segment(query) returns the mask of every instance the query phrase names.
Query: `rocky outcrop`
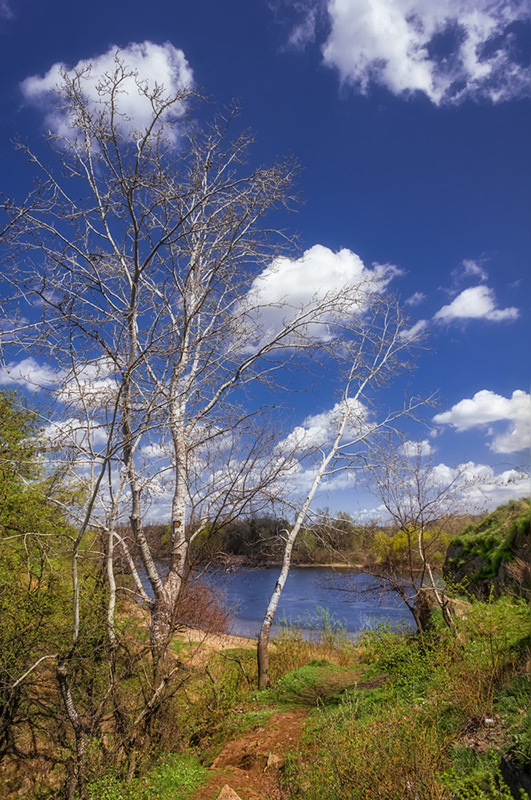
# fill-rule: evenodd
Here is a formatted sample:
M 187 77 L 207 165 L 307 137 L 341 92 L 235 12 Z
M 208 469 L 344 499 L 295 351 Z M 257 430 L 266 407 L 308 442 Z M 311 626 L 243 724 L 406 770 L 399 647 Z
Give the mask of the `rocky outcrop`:
M 531 571 L 530 567 L 531 547 L 530 505 L 528 500 L 520 500 L 498 508 L 476 525 L 470 525 L 449 544 L 443 573 L 447 582 L 463 589 L 469 594 L 481 600 L 488 599 L 490 595 L 498 596 L 508 591 L 528 597 L 531 590 Z

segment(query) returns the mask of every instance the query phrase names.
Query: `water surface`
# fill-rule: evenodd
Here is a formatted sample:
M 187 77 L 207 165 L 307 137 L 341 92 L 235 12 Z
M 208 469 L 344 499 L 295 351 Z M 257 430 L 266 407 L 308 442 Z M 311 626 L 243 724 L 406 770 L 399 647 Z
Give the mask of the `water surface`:
M 389 623 L 393 628 L 405 624 L 412 628 L 410 611 L 396 594 L 373 592 L 367 594 L 359 593 L 375 582 L 369 576 L 325 567 L 306 568 L 294 567 L 290 571 L 277 611 L 273 632 L 278 631 L 279 623 L 284 619 L 291 623 L 298 623 L 305 628 L 316 625 L 313 621 L 320 616 L 319 608 L 325 608 L 353 636 L 364 630 L 371 629 L 382 623 Z M 236 613 L 231 632 L 243 636 L 257 636 L 268 603 L 279 575 L 279 567 L 272 568 L 240 568 L 231 573 L 216 569 L 205 576 L 205 580 L 223 594 L 229 606 L 234 607 Z M 342 591 L 333 591 L 331 584 L 342 587 Z

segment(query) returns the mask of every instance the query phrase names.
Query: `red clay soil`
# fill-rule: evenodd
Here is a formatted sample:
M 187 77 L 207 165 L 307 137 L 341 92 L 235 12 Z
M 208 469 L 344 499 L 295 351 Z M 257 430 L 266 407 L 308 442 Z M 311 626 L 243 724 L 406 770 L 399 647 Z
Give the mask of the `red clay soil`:
M 227 784 L 243 800 L 284 800 L 285 796 L 280 789 L 280 770 L 284 762 L 284 753 L 296 745 L 300 737 L 306 712 L 302 711 L 273 714 L 265 727 L 256 729 L 228 743 L 211 766 L 212 776 L 208 783 L 194 795 L 193 800 L 216 800 L 222 788 Z

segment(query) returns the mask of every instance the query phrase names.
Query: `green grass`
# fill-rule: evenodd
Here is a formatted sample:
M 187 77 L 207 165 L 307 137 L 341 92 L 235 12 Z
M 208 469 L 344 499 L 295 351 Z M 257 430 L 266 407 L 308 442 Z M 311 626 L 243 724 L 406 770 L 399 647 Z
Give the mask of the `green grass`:
M 440 626 L 423 637 L 381 629 L 365 637 L 361 644 L 365 671 L 358 681 L 337 695 L 335 704 L 318 703 L 298 751 L 291 754 L 285 770 L 286 789 L 293 800 L 367 800 L 402 800 L 413 795 L 426 800 L 506 800 L 511 796 L 499 773 L 499 753 L 511 747 L 525 750 L 529 743 L 529 723 L 521 710 L 529 705 L 529 679 L 522 672 L 528 636 L 528 616 L 524 603 L 503 598 L 493 603 L 473 603 L 457 634 Z M 275 691 L 305 697 L 310 689 L 332 680 L 338 673 L 337 668 L 314 663 L 279 680 Z M 488 716 L 496 719 L 492 730 L 482 721 Z
M 475 574 L 469 577 L 472 581 L 493 578 L 497 575 L 501 564 L 509 562 L 515 557 L 511 549 L 517 535 L 529 530 L 531 523 L 531 511 L 527 500 L 512 501 L 506 506 L 499 506 L 495 511 L 488 515 L 479 523 L 470 525 L 458 536 L 452 540 L 452 545 L 460 545 L 461 549 L 458 557 L 454 559 L 453 565 L 458 568 L 468 561 L 478 557 L 482 559 L 483 565 Z
M 271 707 L 266 709 L 252 710 L 237 712 L 229 717 L 226 724 L 226 731 L 231 735 L 235 737 L 240 736 L 251 730 L 267 726 L 268 723 L 274 711 Z
M 88 800 L 186 800 L 192 796 L 200 786 L 207 782 L 209 774 L 196 757 L 188 754 L 177 756 L 170 756 L 147 775 L 141 778 L 136 778 L 128 785 L 114 776 L 108 776 L 92 782 L 88 787 Z

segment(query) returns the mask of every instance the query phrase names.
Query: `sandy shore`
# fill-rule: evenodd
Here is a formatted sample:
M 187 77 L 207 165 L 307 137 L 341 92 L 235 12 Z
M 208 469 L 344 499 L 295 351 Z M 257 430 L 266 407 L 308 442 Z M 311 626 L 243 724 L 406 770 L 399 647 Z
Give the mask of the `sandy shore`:
M 205 644 L 210 650 L 222 651 L 228 649 L 240 647 L 251 649 L 256 647 L 257 643 L 257 639 L 221 633 L 208 632 L 195 628 L 187 628 L 183 631 L 175 634 L 176 637 L 182 639 L 188 643 Z

